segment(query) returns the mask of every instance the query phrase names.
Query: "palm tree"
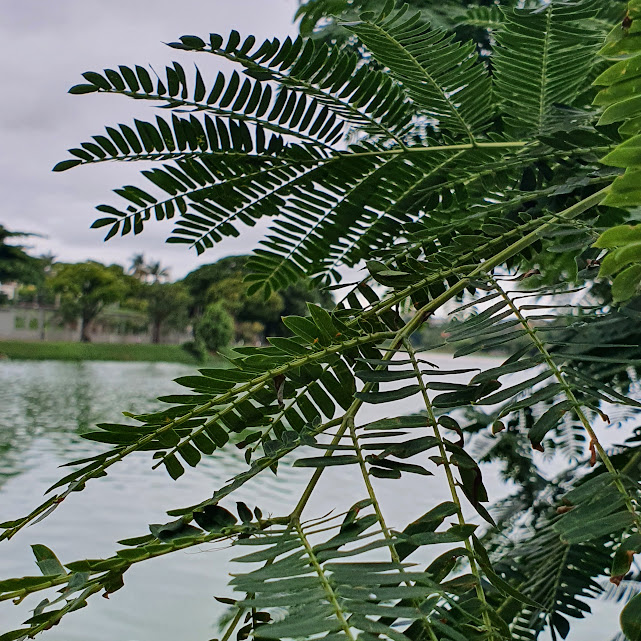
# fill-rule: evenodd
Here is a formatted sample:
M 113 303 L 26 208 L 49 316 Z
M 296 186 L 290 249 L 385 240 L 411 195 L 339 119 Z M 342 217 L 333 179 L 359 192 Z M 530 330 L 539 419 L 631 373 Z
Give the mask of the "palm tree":
M 146 270 L 145 274 L 152 278 L 154 283 L 161 282 L 168 279 L 170 274 L 168 269 L 163 267 L 159 261 L 155 261 L 147 264 L 145 268 Z
M 132 256 L 129 270 L 130 274 L 140 281 L 144 280 L 148 272 L 148 268 L 145 261 L 145 257 L 143 253 L 139 253 Z

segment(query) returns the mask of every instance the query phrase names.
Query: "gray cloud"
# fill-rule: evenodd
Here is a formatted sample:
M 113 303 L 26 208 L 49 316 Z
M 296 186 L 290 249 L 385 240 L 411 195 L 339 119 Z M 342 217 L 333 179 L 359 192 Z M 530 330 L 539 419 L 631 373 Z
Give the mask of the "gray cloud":
M 103 244 L 101 230 L 90 230 L 95 204 L 114 201 L 110 190 L 127 183 L 140 184 L 138 164 L 109 164 L 80 168 L 61 174 L 50 173 L 54 164 L 66 156 L 66 150 L 101 132 L 105 125 L 131 122 L 134 117 L 153 117 L 154 108 L 116 96 L 91 95 L 74 97 L 66 92 L 70 86 L 82 81 L 81 72 L 124 64 L 148 64 L 160 68 L 175 59 L 189 68 L 195 57 L 168 48 L 162 44 L 185 34 L 205 35 L 212 31 L 226 35 L 231 29 L 263 38 L 297 33 L 291 21 L 297 5 L 296 0 L 159 0 L 19 0 L 0 0 L 0 74 L 3 95 L 0 106 L 0 222 L 9 228 L 43 234 L 47 238 L 30 240 L 35 252 L 53 252 L 59 260 L 76 261 L 90 258 L 125 264 L 133 253 L 143 252 L 171 268 L 173 277 L 180 277 L 203 261 L 209 262 L 225 255 L 248 251 L 265 231 L 265 225 L 256 226 L 240 239 L 229 239 L 200 257 L 181 246 L 164 244 L 172 223 L 150 225 L 141 236 L 113 239 Z M 210 74 L 218 68 L 215 59 L 198 58 L 199 67 Z

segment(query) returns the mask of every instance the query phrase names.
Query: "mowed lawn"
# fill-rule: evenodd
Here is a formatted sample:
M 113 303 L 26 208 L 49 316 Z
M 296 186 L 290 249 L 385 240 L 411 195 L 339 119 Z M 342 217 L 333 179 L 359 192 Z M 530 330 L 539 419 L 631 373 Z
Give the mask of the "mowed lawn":
M 79 361 L 83 360 L 169 362 L 192 364 L 198 364 L 197 360 L 179 345 L 145 344 L 84 343 L 62 342 L 52 342 L 0 341 L 0 358 L 7 358 L 17 360 L 66 360 Z M 207 364 L 211 364 L 219 360 L 214 357 L 208 357 Z

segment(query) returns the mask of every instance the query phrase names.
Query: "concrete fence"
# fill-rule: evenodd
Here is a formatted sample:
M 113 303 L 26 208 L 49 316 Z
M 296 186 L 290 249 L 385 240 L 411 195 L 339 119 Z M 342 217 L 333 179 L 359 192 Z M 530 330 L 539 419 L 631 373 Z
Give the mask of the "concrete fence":
M 61 341 L 76 342 L 80 341 L 80 321 L 66 323 L 61 320 L 55 308 L 42 306 L 17 305 L 13 306 L 0 307 L 0 340 L 43 341 Z M 126 327 L 126 317 L 121 317 L 116 313 L 110 313 L 96 319 L 90 328 L 91 342 L 102 343 L 152 343 L 151 327 L 146 327 L 136 330 Z M 180 332 L 170 331 L 161 333 L 161 344 L 179 344 L 193 339 L 189 331 Z

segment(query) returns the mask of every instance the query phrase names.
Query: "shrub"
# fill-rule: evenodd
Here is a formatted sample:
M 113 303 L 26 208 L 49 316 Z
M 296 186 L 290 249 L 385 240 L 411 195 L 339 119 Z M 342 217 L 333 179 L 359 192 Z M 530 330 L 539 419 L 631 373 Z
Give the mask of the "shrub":
M 234 322 L 231 316 L 220 303 L 215 303 L 206 307 L 205 311 L 201 317 L 197 322 L 194 329 L 194 334 L 196 341 L 204 345 L 206 349 L 213 352 L 229 345 L 234 335 Z
M 188 341 L 181 344 L 181 348 L 188 354 L 194 358 L 195 358 L 197 362 L 202 363 L 206 359 L 207 353 L 206 349 L 203 343 L 196 340 Z

